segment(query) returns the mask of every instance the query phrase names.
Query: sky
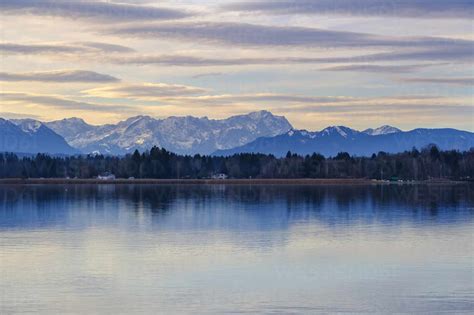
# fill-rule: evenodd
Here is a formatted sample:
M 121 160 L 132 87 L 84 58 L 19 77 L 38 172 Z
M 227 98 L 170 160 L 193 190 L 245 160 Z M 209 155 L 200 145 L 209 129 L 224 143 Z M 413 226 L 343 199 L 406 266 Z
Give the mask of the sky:
M 329 125 L 341 125 L 361 129 L 389 124 L 405 130 L 421 127 L 433 128 L 448 127 L 474 131 L 474 104 L 473 100 L 474 68 L 474 2 L 470 0 L 285 0 L 221 1 L 181 0 L 176 1 L 128 0 L 91 1 L 41 0 L 0 0 L 0 118 L 31 118 L 47 121 L 77 116 L 92 124 L 114 123 L 135 115 L 147 115 L 158 118 L 188 115 L 218 119 L 259 110 L 267 110 L 277 115 L 284 115 L 297 128 L 317 131 Z

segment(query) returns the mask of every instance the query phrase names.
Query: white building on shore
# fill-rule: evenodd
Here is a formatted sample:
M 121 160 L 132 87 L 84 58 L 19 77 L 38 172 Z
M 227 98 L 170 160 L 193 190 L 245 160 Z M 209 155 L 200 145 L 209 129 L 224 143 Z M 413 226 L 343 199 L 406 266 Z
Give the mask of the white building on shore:
M 220 174 L 216 174 L 212 175 L 212 179 L 227 179 L 228 177 L 228 175 L 223 173 L 218 173 Z
M 106 173 L 100 174 L 97 178 L 100 180 L 115 180 L 116 178 L 114 174 L 107 172 Z

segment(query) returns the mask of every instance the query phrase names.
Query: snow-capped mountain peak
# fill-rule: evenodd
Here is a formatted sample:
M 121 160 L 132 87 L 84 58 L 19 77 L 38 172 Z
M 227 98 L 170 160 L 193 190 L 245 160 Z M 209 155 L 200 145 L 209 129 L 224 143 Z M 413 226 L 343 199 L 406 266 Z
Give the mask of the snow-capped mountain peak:
M 346 138 L 356 133 L 358 133 L 359 132 L 355 130 L 344 126 L 331 126 L 322 130 L 320 133 L 321 136 L 327 136 L 338 135 L 342 137 Z
M 149 116 L 145 115 L 137 115 L 139 116 L 134 116 L 129 118 L 124 121 L 124 123 L 129 125 L 135 123 L 139 121 L 148 120 L 152 120 L 153 118 Z
M 401 132 L 401 130 L 395 127 L 387 125 L 383 125 L 383 126 L 376 128 L 375 129 L 371 128 L 364 130 L 363 133 L 374 136 L 377 135 L 381 135 L 394 133 Z
M 247 114 L 234 116 L 220 120 L 204 117 L 200 118 L 189 116 L 182 117 L 174 116 L 164 119 L 158 119 L 148 116 L 135 116 L 115 124 L 96 126 L 87 125 L 87 129 L 77 121 L 77 126 L 70 120 L 67 125 L 62 121 L 47 123 L 51 128 L 62 136 L 73 146 L 86 153 L 97 151 L 106 154 L 124 154 L 136 149 L 143 150 L 149 149 L 153 146 L 158 146 L 177 153 L 186 154 L 209 154 L 219 149 L 226 149 L 245 144 L 254 140 L 259 137 L 267 137 L 283 134 L 292 128 L 291 124 L 283 116 L 276 116 L 266 110 Z
M 76 117 L 73 117 L 69 118 L 65 118 L 60 121 L 66 122 L 70 122 L 84 124 L 88 124 L 81 118 Z
M 9 121 L 1 119 L 0 122 L 0 134 L 8 136 L 9 141 L 0 142 L 0 152 L 3 151 L 23 153 L 52 153 L 73 154 L 78 152 L 66 143 L 63 137 L 60 136 L 41 122 L 33 119 L 13 119 Z
M 314 139 L 318 134 L 317 132 L 311 132 L 307 130 L 303 129 L 290 129 L 286 134 L 287 136 L 292 137 L 298 137 Z
M 269 111 L 263 110 L 260 111 L 252 112 L 247 115 L 249 118 L 254 120 L 261 119 L 268 116 L 273 115 Z M 245 116 L 244 114 L 243 116 Z
M 20 127 L 23 132 L 30 133 L 36 133 L 40 129 L 43 124 L 39 121 L 32 119 L 12 119 L 11 121 L 19 127 Z
M 77 137 L 82 134 L 94 129 L 96 127 L 86 123 L 83 119 L 75 117 L 67 118 L 60 120 L 50 122 L 46 122 L 45 125 L 52 130 L 66 139 L 71 144 L 71 140 Z
M 444 150 L 468 150 L 474 146 L 474 133 L 470 132 L 452 129 L 416 129 L 405 132 L 390 132 L 374 136 L 342 126 L 332 126 L 315 133 L 293 129 L 286 133 L 275 137 L 262 137 L 245 145 L 231 149 L 215 151 L 215 155 L 227 156 L 242 153 L 253 153 L 272 154 L 276 156 L 284 156 L 288 151 L 302 155 L 318 153 L 328 156 L 334 156 L 341 152 L 347 152 L 352 155 L 369 156 L 380 151 L 394 153 L 410 150 L 414 147 L 421 149 L 431 144 L 435 145 Z

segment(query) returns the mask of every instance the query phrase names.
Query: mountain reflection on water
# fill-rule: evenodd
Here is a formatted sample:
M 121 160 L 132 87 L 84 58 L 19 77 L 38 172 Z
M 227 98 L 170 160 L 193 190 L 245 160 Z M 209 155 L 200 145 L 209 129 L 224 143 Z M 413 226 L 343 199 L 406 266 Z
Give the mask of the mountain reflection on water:
M 317 220 L 325 224 L 351 223 L 360 221 L 399 222 L 406 221 L 428 223 L 446 223 L 461 218 L 471 218 L 474 202 L 474 191 L 471 185 L 399 185 L 337 186 L 235 185 L 183 186 L 175 185 L 71 185 L 67 186 L 49 185 L 36 186 L 0 186 L 0 228 L 16 227 L 20 228 L 61 224 L 71 220 L 70 212 L 78 209 L 92 211 L 107 211 L 107 218 L 113 222 L 120 209 L 142 216 L 149 216 L 152 223 L 160 225 L 179 224 L 183 228 L 209 228 L 213 227 L 234 228 L 282 229 L 302 220 Z M 173 218 L 171 222 L 166 220 L 178 211 L 187 213 L 186 217 Z M 219 216 L 212 215 L 209 211 L 218 212 Z
M 304 314 L 349 312 L 358 313 L 424 313 L 471 314 L 474 307 L 473 233 L 474 229 L 474 195 L 472 186 L 464 185 L 275 186 L 249 185 L 178 186 L 174 185 L 14 185 L 0 187 L 0 313 L 81 314 L 130 314 L 161 313 L 165 314 L 252 313 Z

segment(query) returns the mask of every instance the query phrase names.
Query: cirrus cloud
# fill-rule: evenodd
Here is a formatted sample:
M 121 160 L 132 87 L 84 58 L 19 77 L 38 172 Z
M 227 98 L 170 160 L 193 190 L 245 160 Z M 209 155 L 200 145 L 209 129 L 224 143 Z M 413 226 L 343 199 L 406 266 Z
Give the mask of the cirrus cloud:
M 0 8 L 4 14 L 17 15 L 28 15 L 51 16 L 74 19 L 97 20 L 103 22 L 137 21 L 146 20 L 163 20 L 178 19 L 190 16 L 189 12 L 182 10 L 151 6 L 138 5 L 114 3 L 98 1 L 79 1 L 45 0 L 2 0 L 0 3 Z
M 253 12 L 261 14 L 302 14 L 356 16 L 380 16 L 384 17 L 388 16 L 419 19 L 424 18 L 470 19 L 474 17 L 474 3 L 470 0 L 360 0 L 282 0 L 278 1 L 262 0 L 253 1 L 237 2 L 225 5 L 221 9 L 228 11 Z
M 23 106 L 38 105 L 47 108 L 58 108 L 70 110 L 74 110 L 98 112 L 104 112 L 108 113 L 116 111 L 131 111 L 133 108 L 129 106 L 113 105 L 105 105 L 73 100 L 56 95 L 50 95 L 15 92 L 7 92 L 0 92 L 0 99 L 3 105 L 13 105 L 17 106 L 19 105 Z
M 61 42 L 55 43 L 17 43 L 5 42 L 0 44 L 0 52 L 3 54 L 37 55 L 48 54 L 54 55 L 55 54 L 72 54 L 95 53 L 127 53 L 135 51 L 131 48 L 121 45 L 98 42 L 90 42 L 68 43 Z
M 470 77 L 462 77 L 460 78 L 402 78 L 401 81 L 405 82 L 418 83 L 439 84 L 448 84 L 459 85 L 474 86 L 474 78 Z
M 91 71 L 77 70 L 57 70 L 55 71 L 29 72 L 25 73 L 16 73 L 0 72 L 0 81 L 33 81 L 44 82 L 67 83 L 73 82 L 90 83 L 102 83 L 117 82 L 121 80 L 112 76 Z
M 180 97 L 188 95 L 198 95 L 207 92 L 206 89 L 190 86 L 170 84 L 160 83 L 145 83 L 141 84 L 126 84 L 102 87 L 81 91 L 85 94 L 89 96 L 104 98 L 116 98 L 140 100 L 150 101 L 159 100 L 170 97 Z
M 406 61 L 413 61 L 424 62 L 429 61 L 459 63 L 470 63 L 474 60 L 473 48 L 468 45 L 453 45 L 414 50 L 410 49 L 403 51 L 397 51 L 349 56 L 333 57 L 273 57 L 269 56 L 243 57 L 226 57 L 202 56 L 180 55 L 138 55 L 116 56 L 107 56 L 101 59 L 102 62 L 106 62 L 118 64 L 147 65 L 162 65 L 171 66 L 194 67 L 235 66 L 258 65 L 285 65 L 308 64 L 323 64 L 356 63 L 391 62 Z M 368 71 L 371 67 L 366 67 L 363 69 Z M 403 70 L 401 65 L 398 70 Z M 375 70 L 375 65 L 371 70 Z M 392 72 L 396 69 L 392 67 Z
M 444 47 L 451 46 L 472 46 L 473 42 L 468 40 L 433 37 L 410 37 L 386 36 L 344 31 L 337 31 L 306 27 L 261 25 L 245 23 L 229 22 L 177 22 L 175 23 L 153 23 L 149 24 L 117 26 L 107 28 L 103 31 L 108 34 L 145 38 L 163 38 L 181 40 L 191 40 L 207 44 L 219 44 L 257 47 L 276 46 L 289 46 L 294 47 L 305 46 L 325 48 L 339 47 L 362 48 L 376 47 L 383 48 L 395 47 L 414 48 Z
M 318 70 L 327 71 L 349 71 L 358 72 L 381 73 L 405 73 L 417 71 L 417 70 L 429 67 L 446 65 L 446 63 L 441 63 L 439 64 L 422 64 L 400 65 L 387 65 L 365 64 L 361 64 L 337 66 L 324 68 Z

